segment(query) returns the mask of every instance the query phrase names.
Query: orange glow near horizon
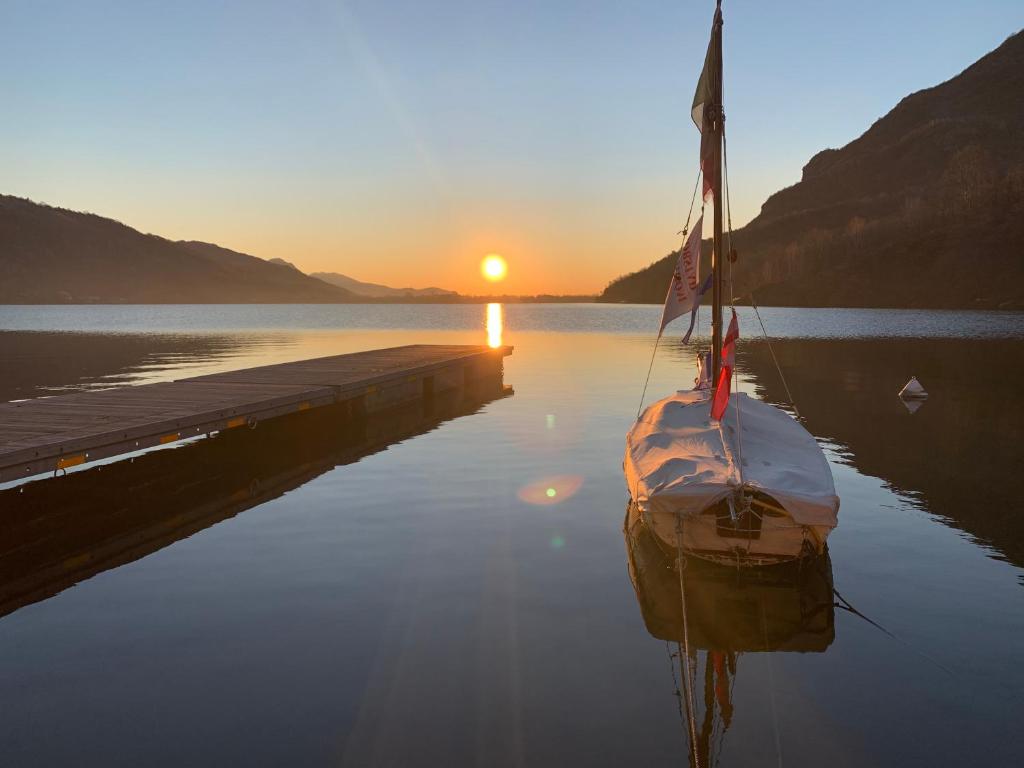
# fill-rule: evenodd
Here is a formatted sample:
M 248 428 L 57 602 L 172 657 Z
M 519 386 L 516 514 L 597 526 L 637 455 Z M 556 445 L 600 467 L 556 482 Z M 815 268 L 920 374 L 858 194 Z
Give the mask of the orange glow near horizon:
M 500 282 L 506 278 L 508 271 L 507 263 L 503 257 L 498 254 L 493 253 L 485 256 L 481 263 L 480 270 L 484 278 L 490 282 Z
M 502 346 L 503 332 L 503 308 L 501 303 L 489 303 L 487 306 L 486 321 L 487 343 L 490 348 L 496 348 Z

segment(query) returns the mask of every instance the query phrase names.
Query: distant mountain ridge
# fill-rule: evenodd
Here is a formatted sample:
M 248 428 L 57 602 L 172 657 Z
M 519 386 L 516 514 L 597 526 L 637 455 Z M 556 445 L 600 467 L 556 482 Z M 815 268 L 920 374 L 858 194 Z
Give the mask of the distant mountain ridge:
M 432 297 L 444 296 L 455 297 L 460 295 L 456 292 L 435 287 L 420 288 L 395 288 L 380 284 L 364 282 L 340 273 L 332 272 L 312 272 L 310 276 L 332 285 L 346 289 L 359 296 L 370 298 Z M 301 271 L 292 263 L 280 258 L 270 258 L 268 262 L 288 267 L 297 271 Z
M 804 167 L 801 181 L 768 197 L 757 217 L 733 235 L 738 254 L 736 295 L 754 290 L 760 303 L 805 306 L 846 306 L 1024 308 L 1024 33 L 1018 31 L 993 51 L 945 83 L 909 95 L 858 138 L 841 148 L 819 151 Z M 611 282 L 599 299 L 605 301 L 662 302 L 677 254 L 670 254 L 646 268 Z M 706 273 L 711 243 L 706 242 L 702 270 Z
M 19 304 L 66 303 L 336 303 L 358 301 L 352 293 L 278 264 L 203 242 L 175 242 L 150 234 L 144 234 L 111 219 L 49 206 L 18 197 L 0 195 L 0 303 Z
M 331 272 L 314 272 L 309 275 L 330 284 L 346 289 L 357 295 L 375 298 L 413 296 L 419 297 L 430 296 L 457 296 L 457 292 L 434 287 L 429 287 L 420 289 L 408 288 L 394 288 L 379 284 L 363 282 L 339 273 Z M 271 260 L 293 266 L 282 260 Z

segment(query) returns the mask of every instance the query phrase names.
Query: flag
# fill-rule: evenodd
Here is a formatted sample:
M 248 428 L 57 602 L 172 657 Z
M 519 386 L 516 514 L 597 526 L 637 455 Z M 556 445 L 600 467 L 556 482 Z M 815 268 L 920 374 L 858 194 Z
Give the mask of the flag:
M 697 128 L 701 133 L 700 161 L 703 178 L 702 198 L 706 200 L 712 193 L 714 186 L 714 154 L 715 142 L 710 134 L 711 126 L 708 113 L 716 91 L 717 77 L 715 55 L 715 45 L 716 35 L 721 35 L 721 26 L 720 9 L 716 9 L 711 36 L 707 50 L 703 69 L 699 78 L 691 108 L 691 116 Z
M 713 280 L 713 274 L 709 274 L 699 289 L 697 295 L 691 314 L 690 324 L 688 329 L 682 340 L 683 343 L 689 343 L 690 337 L 694 328 L 699 307 L 704 295 L 711 287 Z
M 732 374 L 735 364 L 735 344 L 739 336 L 737 315 L 732 308 L 732 317 L 723 344 L 719 378 L 712 397 L 711 415 L 712 419 L 720 421 L 725 412 L 729 400 Z
M 737 315 L 734 308 L 731 309 L 732 316 L 726 335 L 723 341 L 722 357 L 724 365 L 728 365 L 732 369 L 735 365 L 735 344 L 739 336 Z
M 659 333 L 659 337 L 670 322 L 688 312 L 695 310 L 699 303 L 698 290 L 702 224 L 702 217 L 700 217 L 680 251 L 678 261 L 672 277 L 666 298 Z
M 709 390 L 711 387 L 711 380 L 712 356 L 710 352 L 706 352 L 698 355 L 698 374 L 695 380 L 695 390 Z

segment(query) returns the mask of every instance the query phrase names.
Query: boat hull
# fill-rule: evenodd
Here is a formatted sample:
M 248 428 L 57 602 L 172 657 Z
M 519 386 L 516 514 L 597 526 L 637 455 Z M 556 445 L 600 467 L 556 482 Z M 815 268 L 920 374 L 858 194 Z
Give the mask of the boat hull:
M 699 514 L 676 514 L 659 510 L 647 510 L 631 499 L 629 503 L 631 514 L 642 521 L 652 533 L 665 553 L 673 555 L 681 551 L 683 555 L 721 564 L 742 567 L 770 566 L 821 555 L 826 550 L 826 540 L 831 529 L 824 526 L 809 526 L 797 524 L 788 516 L 763 514 L 759 520 L 756 515 L 734 519 L 722 505 L 713 505 Z
M 707 393 L 680 391 L 649 406 L 628 434 L 623 469 L 632 504 L 662 545 L 672 551 L 716 562 L 744 567 L 776 564 L 822 554 L 829 532 L 836 526 L 839 502 L 827 460 L 817 442 L 796 420 L 773 406 L 735 392 L 721 421 L 710 418 L 710 399 Z

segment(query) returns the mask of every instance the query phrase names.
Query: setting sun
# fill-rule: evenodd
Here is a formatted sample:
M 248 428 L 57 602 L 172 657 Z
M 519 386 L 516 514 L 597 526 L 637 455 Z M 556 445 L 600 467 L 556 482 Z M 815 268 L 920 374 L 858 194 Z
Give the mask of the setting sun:
M 481 272 L 485 279 L 492 282 L 497 282 L 502 280 L 506 277 L 508 269 L 507 264 L 504 258 L 497 254 L 489 254 L 481 261 Z

